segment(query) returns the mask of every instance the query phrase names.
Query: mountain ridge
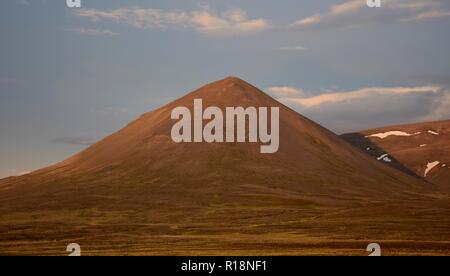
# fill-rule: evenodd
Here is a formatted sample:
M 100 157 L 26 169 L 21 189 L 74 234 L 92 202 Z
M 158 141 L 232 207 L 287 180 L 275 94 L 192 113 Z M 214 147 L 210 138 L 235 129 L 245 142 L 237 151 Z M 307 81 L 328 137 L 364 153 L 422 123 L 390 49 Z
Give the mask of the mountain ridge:
M 345 140 L 374 157 L 378 158 L 383 155 L 388 156 L 393 162 L 386 162 L 393 167 L 425 180 L 428 182 L 438 186 L 446 192 L 450 191 L 450 170 L 448 165 L 450 165 L 450 120 L 441 120 L 438 121 L 396 125 L 377 128 L 341 135 Z M 432 164 L 439 161 L 438 166 L 432 168 L 432 171 L 426 173 L 428 164 Z

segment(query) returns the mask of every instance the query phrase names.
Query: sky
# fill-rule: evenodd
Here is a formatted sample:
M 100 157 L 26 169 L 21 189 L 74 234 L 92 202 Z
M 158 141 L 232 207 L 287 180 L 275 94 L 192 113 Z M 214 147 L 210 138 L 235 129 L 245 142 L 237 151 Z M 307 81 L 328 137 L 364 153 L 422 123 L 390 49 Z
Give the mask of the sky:
M 369 8 L 365 0 L 318 1 L 314 0 L 222 0 L 158 0 L 153 1 L 121 0 L 81 0 L 81 8 L 68 8 L 65 0 L 2 0 L 0 6 L 0 178 L 29 172 L 63 160 L 105 136 L 125 126 L 128 122 L 205 84 L 232 75 L 244 79 L 301 113 L 337 133 L 343 133 L 394 124 L 450 119 L 450 0 L 381 0 L 380 8 Z

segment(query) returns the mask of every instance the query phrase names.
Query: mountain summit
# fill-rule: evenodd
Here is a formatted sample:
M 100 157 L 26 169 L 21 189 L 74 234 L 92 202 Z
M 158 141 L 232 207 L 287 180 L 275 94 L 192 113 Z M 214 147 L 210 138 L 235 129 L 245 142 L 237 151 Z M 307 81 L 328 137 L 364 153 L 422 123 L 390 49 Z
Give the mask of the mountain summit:
M 255 87 L 236 77 L 229 77 L 206 85 L 154 111 L 144 114 L 121 130 L 107 137 L 83 151 L 60 163 L 24 176 L 0 180 L 0 230 L 0 252 L 21 248 L 32 254 L 36 248 L 55 255 L 64 242 L 80 240 L 92 254 L 120 254 L 124 250 L 130 254 L 168 254 L 241 252 L 258 253 L 252 249 L 257 243 L 262 251 L 272 254 L 295 240 L 306 242 L 331 239 L 396 239 L 401 231 L 405 238 L 414 239 L 428 229 L 430 234 L 441 229 L 450 229 L 446 221 L 443 226 L 433 228 L 433 221 L 441 223 L 447 209 L 438 210 L 425 220 L 411 214 L 428 211 L 431 197 L 442 207 L 446 198 L 437 196 L 434 189 L 421 180 L 407 175 L 378 162 L 347 143 L 336 135 L 278 102 Z M 279 150 L 273 154 L 261 154 L 257 143 L 175 143 L 171 138 L 171 129 L 175 121 L 170 118 L 173 108 L 184 106 L 193 111 L 194 99 L 202 99 L 204 107 L 215 106 L 223 110 L 228 106 L 279 107 Z M 297 243 L 294 252 L 300 253 L 302 246 Z M 33 242 L 35 248 L 27 247 L 25 242 Z M 368 221 L 376 221 L 376 225 L 367 225 Z

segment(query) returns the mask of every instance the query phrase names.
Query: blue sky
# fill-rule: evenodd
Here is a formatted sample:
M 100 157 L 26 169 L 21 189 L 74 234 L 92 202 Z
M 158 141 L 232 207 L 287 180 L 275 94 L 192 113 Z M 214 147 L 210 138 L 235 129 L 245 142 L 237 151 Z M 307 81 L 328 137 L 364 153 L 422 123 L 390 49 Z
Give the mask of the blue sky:
M 382 8 L 368 8 L 364 0 L 314 1 L 282 0 L 278 1 L 258 0 L 223 1 L 163 0 L 159 1 L 81 0 L 82 9 L 69 9 L 63 0 L 5 0 L 0 3 L 0 28 L 1 42 L 0 61 L 0 177 L 24 173 L 62 160 L 104 136 L 124 126 L 127 122 L 204 84 L 233 74 L 259 87 L 306 116 L 339 133 L 392 124 L 431 120 L 450 119 L 450 2 L 445 0 L 382 0 Z

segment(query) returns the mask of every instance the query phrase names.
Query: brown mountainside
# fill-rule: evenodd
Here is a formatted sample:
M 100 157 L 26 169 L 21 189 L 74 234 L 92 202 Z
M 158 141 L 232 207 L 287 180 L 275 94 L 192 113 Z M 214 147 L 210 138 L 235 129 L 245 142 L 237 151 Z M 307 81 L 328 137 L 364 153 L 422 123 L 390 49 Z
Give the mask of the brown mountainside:
M 445 191 L 450 191 L 450 120 L 445 121 L 429 122 L 405 125 L 391 126 L 364 131 L 357 133 L 346 134 L 341 137 L 378 159 L 381 155 L 389 158 L 384 160 L 382 157 L 380 161 L 414 175 L 434 184 Z

